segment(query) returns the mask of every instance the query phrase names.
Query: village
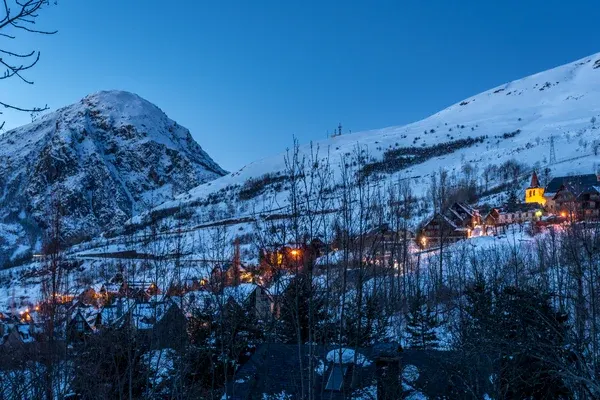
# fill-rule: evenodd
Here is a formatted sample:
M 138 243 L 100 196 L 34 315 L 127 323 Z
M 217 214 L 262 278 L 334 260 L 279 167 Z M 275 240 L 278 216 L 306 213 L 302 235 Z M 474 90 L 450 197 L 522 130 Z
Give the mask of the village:
M 512 192 L 505 205 L 477 209 L 463 203 L 454 203 L 443 212 L 438 212 L 423 225 L 418 241 L 421 248 L 438 248 L 442 245 L 479 236 L 496 235 L 505 231 L 508 226 L 515 225 L 527 226 L 532 234 L 544 227 L 566 223 L 587 222 L 597 222 L 600 215 L 600 175 L 592 174 L 557 177 L 550 180 L 545 187 L 541 187 L 537 172 L 533 171 L 529 185 L 523 194 L 521 202 Z
M 510 195 L 507 204 L 483 210 L 456 201 L 443 212 L 437 212 L 425 222 L 417 233 L 408 230 L 396 231 L 385 225 L 370 230 L 354 240 L 363 249 L 361 260 L 355 259 L 358 252 L 337 250 L 337 243 L 327 244 L 315 239 L 308 244 L 288 244 L 261 250 L 258 265 L 246 265 L 241 261 L 239 244 L 235 244 L 234 256 L 230 262 L 215 264 L 206 276 L 193 277 L 181 284 L 162 288 L 152 280 L 130 280 L 118 274 L 111 281 L 88 286 L 78 293 L 58 294 L 37 304 L 13 305 L 13 312 L 0 313 L 0 349 L 8 350 L 35 345 L 36 340 L 44 331 L 41 314 L 47 314 L 51 304 L 65 317 L 60 322 L 66 343 L 84 342 L 86 337 L 102 330 L 131 327 L 155 346 L 172 346 L 173 332 L 184 331 L 190 315 L 198 312 L 210 314 L 226 313 L 232 308 L 244 309 L 259 320 L 278 318 L 286 291 L 299 272 L 308 268 L 313 276 L 315 285 L 324 284 L 320 277 L 326 269 L 335 271 L 342 264 L 362 264 L 367 272 L 360 277 L 366 286 L 369 279 L 390 266 L 402 273 L 401 264 L 411 255 L 441 250 L 443 246 L 477 237 L 498 235 L 510 226 L 526 226 L 532 234 L 546 227 L 559 224 L 597 221 L 600 215 L 600 183 L 597 174 L 555 177 L 542 187 L 534 171 L 530 183 L 522 196 L 523 202 Z M 349 267 L 347 278 L 350 287 L 357 282 L 355 271 Z

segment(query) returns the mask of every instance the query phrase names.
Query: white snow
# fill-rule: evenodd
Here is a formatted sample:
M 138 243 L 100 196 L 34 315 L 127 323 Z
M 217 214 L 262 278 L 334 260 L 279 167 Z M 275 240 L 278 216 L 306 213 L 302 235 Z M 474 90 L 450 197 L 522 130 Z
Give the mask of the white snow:
M 353 394 L 352 399 L 355 400 L 376 400 L 377 398 L 377 385 L 371 385 L 369 386 L 368 386 L 358 390 Z
M 428 176 L 442 165 L 452 171 L 458 171 L 463 163 L 468 162 L 482 168 L 487 165 L 496 164 L 515 158 L 532 166 L 536 163 L 547 166 L 550 136 L 554 134 L 558 163 L 552 166 L 553 174 L 591 172 L 599 158 L 593 154 L 590 144 L 596 139 L 600 123 L 592 124 L 590 118 L 600 115 L 600 68 L 594 69 L 593 64 L 600 57 L 598 53 L 574 62 L 497 87 L 459 102 L 423 120 L 403 126 L 398 126 L 339 136 L 315 143 L 321 149 L 321 153 L 329 152 L 329 158 L 335 167 L 343 154 L 352 153 L 357 144 L 368 149 L 370 156 L 380 159 L 385 151 L 396 147 L 427 146 L 462 138 L 487 135 L 484 143 L 430 160 L 392 175 L 389 179 L 394 179 L 399 174 L 412 180 L 421 195 L 429 181 Z M 162 208 L 203 198 L 221 189 L 236 185 L 242 185 L 248 179 L 284 170 L 284 153 L 259 160 L 208 184 L 201 185 L 182 195 L 176 201 L 163 204 Z M 309 154 L 311 146 L 305 145 L 301 147 L 301 155 Z M 501 135 L 521 130 L 516 136 L 505 139 Z M 339 173 L 337 169 L 333 172 L 337 177 Z
M 497 87 L 464 100 L 423 120 L 404 126 L 392 127 L 340 136 L 315 143 L 320 149 L 318 158 L 323 161 L 327 152 L 332 171 L 331 184 L 338 182 L 340 175 L 339 162 L 347 154 L 352 154 L 358 145 L 377 161 L 382 160 L 386 151 L 397 148 L 430 146 L 466 138 L 485 137 L 481 143 L 430 159 L 396 172 L 384 174 L 372 184 L 379 186 L 402 179 L 410 180 L 415 195 L 422 196 L 427 192 L 432 174 L 442 166 L 451 173 L 460 173 L 462 165 L 468 164 L 477 168 L 480 174 L 485 167 L 516 159 L 531 168 L 550 167 L 553 176 L 594 172 L 600 165 L 600 156 L 594 155 L 592 144 L 599 142 L 600 123 L 591 123 L 592 116 L 600 117 L 600 68 L 594 70 L 593 63 L 600 57 L 599 53 L 575 62 Z M 250 163 L 238 171 L 192 189 L 173 200 L 157 206 L 155 210 L 162 210 L 178 207 L 189 210 L 192 217 L 182 221 L 185 241 L 191 243 L 198 237 L 205 238 L 214 223 L 222 224 L 227 232 L 225 236 L 233 238 L 241 234 L 251 234 L 260 228 L 261 218 L 284 211 L 288 205 L 288 194 L 284 186 L 279 192 L 267 191 L 268 195 L 246 200 L 239 200 L 240 188 L 250 179 L 256 179 L 268 174 L 275 176 L 285 176 L 285 152 Z M 248 263 L 256 263 L 258 255 L 251 245 L 242 245 L 242 259 Z M 548 165 L 549 145 L 552 134 L 557 152 L 557 163 Z M 474 245 L 486 246 L 496 240 L 482 236 L 480 241 L 470 241 Z M 300 146 L 300 156 L 309 156 L 311 148 L 309 144 Z M 145 220 L 148 214 L 141 214 L 128 222 L 135 225 Z M 493 176 L 491 187 L 504 183 L 502 176 Z M 101 240 L 89 242 L 90 249 L 102 246 Z M 339 252 L 328 255 L 334 262 L 344 254 Z M 109 240 L 116 243 L 125 241 L 122 236 Z M 164 222 L 173 226 L 174 220 L 168 216 Z M 421 217 L 410 221 L 414 229 Z M 514 137 L 505 138 L 504 134 L 518 132 Z M 332 196 L 332 208 L 340 199 Z M 491 196 L 488 200 L 499 202 L 498 196 Z M 327 261 L 323 256 L 316 263 L 321 264 Z
M 319 360 L 318 364 L 315 368 L 315 373 L 321 376 L 325 373 L 326 368 L 324 362 L 321 360 Z
M 150 351 L 142 355 L 142 363 L 144 363 L 150 371 L 150 381 L 153 387 L 155 388 L 168 379 L 174 374 L 174 365 L 177 354 L 174 349 L 167 348 L 163 349 Z
M 292 400 L 292 395 L 288 394 L 287 395 L 285 391 L 280 392 L 282 393 L 274 394 L 267 394 L 263 393 L 263 395 L 262 400 Z
M 402 373 L 402 379 L 410 383 L 413 383 L 417 381 L 420 375 L 418 369 L 415 365 L 409 364 L 405 366 L 404 367 Z
M 419 391 L 415 391 L 409 394 L 404 397 L 407 400 L 427 400 L 428 398 L 425 394 Z
M 370 365 L 370 361 L 366 357 L 360 353 L 356 352 L 352 349 L 346 348 L 340 348 L 329 351 L 326 356 L 326 360 L 329 362 L 338 363 L 347 364 L 354 363 L 355 357 L 356 353 L 356 364 L 362 366 L 366 366 Z

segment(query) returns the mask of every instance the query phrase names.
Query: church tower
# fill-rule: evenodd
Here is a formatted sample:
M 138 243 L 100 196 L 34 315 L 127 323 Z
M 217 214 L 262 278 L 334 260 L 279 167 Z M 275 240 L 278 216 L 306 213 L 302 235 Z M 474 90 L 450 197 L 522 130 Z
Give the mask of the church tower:
M 531 180 L 529 187 L 525 190 L 525 203 L 537 203 L 541 205 L 545 204 L 546 200 L 543 195 L 544 195 L 544 188 L 541 188 L 539 184 L 539 180 L 536 172 L 534 171 L 532 175 Z

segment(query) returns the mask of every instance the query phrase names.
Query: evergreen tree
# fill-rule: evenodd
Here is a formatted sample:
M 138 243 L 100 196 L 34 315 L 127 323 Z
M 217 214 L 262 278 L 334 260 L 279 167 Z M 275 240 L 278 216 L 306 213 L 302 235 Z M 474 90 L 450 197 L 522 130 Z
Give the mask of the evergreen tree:
M 569 398 L 570 394 L 557 369 L 557 365 L 568 365 L 568 354 L 566 348 L 567 316 L 553 309 L 549 300 L 549 295 L 531 287 L 524 288 L 508 287 L 496 294 L 489 289 L 483 279 L 478 280 L 465 291 L 465 316 L 463 324 L 462 347 L 471 358 L 472 364 L 479 354 L 491 356 L 499 378 L 495 382 L 497 392 L 501 398 L 554 399 Z
M 307 275 L 303 274 L 299 274 L 290 284 L 283 294 L 281 301 L 281 313 L 278 321 L 279 327 L 279 339 L 288 343 L 295 343 L 300 339 L 302 343 L 309 339 L 309 330 L 311 329 L 309 315 L 312 306 L 313 317 L 314 321 L 325 321 L 327 317 L 324 311 L 322 302 L 318 295 L 313 292 L 312 283 Z
M 479 347 L 491 341 L 491 329 L 493 329 L 493 295 L 483 277 L 477 276 L 476 281 L 465 289 L 465 299 L 466 303 L 464 309 L 465 314 L 462 323 L 462 342 L 464 346 Z
M 438 338 L 435 330 L 438 325 L 437 319 L 425 296 L 419 290 L 410 303 L 409 310 L 407 317 L 407 325 L 408 341 L 409 347 L 416 349 L 431 349 L 436 347 L 438 343 Z
M 565 365 L 567 354 L 565 347 L 568 317 L 563 313 L 557 312 L 551 307 L 549 295 L 541 292 L 534 288 L 526 288 L 506 287 L 498 297 L 495 313 L 496 324 L 493 331 L 497 334 L 498 349 L 501 353 L 499 381 L 501 392 L 508 398 L 554 399 L 569 398 L 569 393 L 555 365 Z
M 517 205 L 519 202 L 519 200 L 515 189 L 511 189 L 508 194 L 507 203 L 507 207 L 510 209 L 514 209 Z

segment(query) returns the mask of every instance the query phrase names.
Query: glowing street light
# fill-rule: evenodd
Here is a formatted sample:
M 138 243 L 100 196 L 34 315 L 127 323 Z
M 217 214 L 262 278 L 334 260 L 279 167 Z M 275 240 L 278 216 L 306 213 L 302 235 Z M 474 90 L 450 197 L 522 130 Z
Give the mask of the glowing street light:
M 541 210 L 537 210 L 535 214 L 536 217 L 540 218 L 542 216 L 542 212 Z

